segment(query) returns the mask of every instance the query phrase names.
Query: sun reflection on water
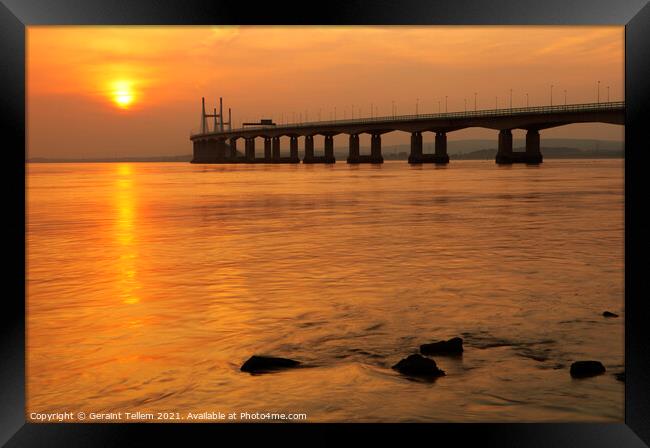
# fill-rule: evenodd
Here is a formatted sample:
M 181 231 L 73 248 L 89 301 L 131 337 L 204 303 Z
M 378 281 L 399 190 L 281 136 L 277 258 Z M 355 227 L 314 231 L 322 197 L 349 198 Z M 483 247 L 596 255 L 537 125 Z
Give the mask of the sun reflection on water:
M 139 303 L 140 299 L 137 292 L 140 288 L 137 278 L 137 253 L 134 246 L 135 234 L 135 204 L 132 166 L 128 164 L 118 165 L 115 193 L 116 226 L 115 233 L 116 242 L 120 252 L 118 267 L 120 274 L 119 288 L 123 303 L 131 305 Z

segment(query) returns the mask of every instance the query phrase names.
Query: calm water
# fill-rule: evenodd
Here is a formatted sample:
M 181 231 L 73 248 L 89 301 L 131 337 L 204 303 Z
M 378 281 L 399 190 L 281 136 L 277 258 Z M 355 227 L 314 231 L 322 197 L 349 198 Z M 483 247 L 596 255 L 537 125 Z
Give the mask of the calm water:
M 375 166 L 280 165 L 202 166 L 179 163 L 87 164 L 28 164 L 27 236 L 28 411 L 135 412 L 303 412 L 314 421 L 622 421 L 625 385 L 613 378 L 624 366 L 624 169 L 622 160 L 549 160 L 539 167 L 498 167 L 491 161 L 454 161 L 447 167 L 409 167 L 404 161 Z M 410 381 L 389 367 L 427 342 L 457 336 L 465 338 L 465 353 L 461 358 L 433 357 L 447 375 L 432 382 Z M 239 371 L 240 364 L 253 354 L 285 355 L 315 367 L 254 376 Z M 605 376 L 573 381 L 568 373 L 571 361 L 598 359 L 608 368 Z M 621 314 L 619 319 L 603 319 L 604 309 Z

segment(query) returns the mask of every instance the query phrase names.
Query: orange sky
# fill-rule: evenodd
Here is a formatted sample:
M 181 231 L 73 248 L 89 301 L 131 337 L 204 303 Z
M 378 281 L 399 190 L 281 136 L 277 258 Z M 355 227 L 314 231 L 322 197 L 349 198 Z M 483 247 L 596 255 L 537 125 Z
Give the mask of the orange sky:
M 517 27 L 401 26 L 379 27 L 125 27 L 107 26 L 27 27 L 28 157 L 98 157 L 190 154 L 189 132 L 199 128 L 200 98 L 205 95 L 208 107 L 215 107 L 223 95 L 225 107 L 232 107 L 234 125 L 268 116 L 280 121 L 307 114 L 310 120 L 330 118 L 336 106 L 337 118 L 349 118 L 353 104 L 355 115 L 369 116 L 371 102 L 381 115 L 390 115 L 393 100 L 399 114 L 414 113 L 417 100 L 420 113 L 437 112 L 448 95 L 448 110 L 453 111 L 474 108 L 474 92 L 478 93 L 477 109 L 494 108 L 496 96 L 500 107 L 509 107 L 511 87 L 514 107 L 525 106 L 527 92 L 531 106 L 550 103 L 550 85 L 554 84 L 554 104 L 563 104 L 566 89 L 568 103 L 595 102 L 600 79 L 600 100 L 606 101 L 608 85 L 611 102 L 624 99 L 624 27 Z M 581 124 L 543 131 L 542 137 L 623 139 L 623 127 L 598 124 Z M 496 138 L 496 130 L 470 129 L 449 134 L 449 140 L 476 138 Z M 409 142 L 408 136 L 399 132 L 383 135 L 383 145 Z M 346 140 L 338 137 L 335 144 L 342 147 Z

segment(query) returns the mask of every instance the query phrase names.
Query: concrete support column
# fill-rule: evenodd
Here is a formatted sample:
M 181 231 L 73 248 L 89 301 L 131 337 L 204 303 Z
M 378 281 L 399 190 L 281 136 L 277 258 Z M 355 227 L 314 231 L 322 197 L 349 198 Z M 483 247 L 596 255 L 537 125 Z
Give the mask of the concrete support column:
M 543 158 L 541 153 L 540 144 L 540 135 L 538 130 L 534 129 L 528 129 L 526 136 L 525 163 L 537 164 L 542 162 Z
M 371 156 L 376 156 L 381 154 L 381 138 L 379 134 L 372 134 L 371 137 Z
M 314 143 L 313 136 L 310 135 L 305 137 L 305 153 L 303 161 L 306 163 L 310 163 L 313 161 L 314 157 Z
M 291 136 L 290 139 L 290 157 L 291 161 L 295 163 L 299 162 L 298 151 L 298 138 L 295 136 Z
M 447 148 L 447 137 L 445 132 L 436 132 L 435 139 L 435 155 L 441 157 L 448 157 Z
M 496 158 L 496 163 L 513 163 L 513 142 L 512 133 L 510 129 L 506 129 L 499 132 L 498 143 L 498 148 Z
M 233 159 L 237 157 L 237 139 L 235 138 L 231 138 L 229 141 L 230 148 L 230 152 L 229 157 Z
M 215 156 L 217 161 L 222 161 L 225 159 L 226 153 L 226 143 L 225 139 L 217 139 L 215 143 L 216 154 Z
M 449 163 L 449 158 L 447 150 L 447 139 L 446 132 L 437 131 L 435 137 L 435 150 L 433 160 L 434 163 L 439 164 L 445 164 Z
M 381 151 L 381 134 L 372 134 L 371 139 L 371 150 L 370 159 L 371 163 L 383 163 L 383 157 Z
M 334 154 L 334 147 L 333 136 L 329 135 L 326 135 L 324 141 L 324 162 L 327 163 L 332 163 L 335 161 Z
M 280 161 L 280 137 L 273 137 L 272 142 L 272 155 L 273 161 L 278 162 Z
M 422 136 L 421 132 L 413 132 L 411 135 L 411 148 L 409 157 L 408 162 L 411 163 L 422 163 L 423 155 Z
M 202 157 L 203 161 L 209 163 L 214 161 L 217 157 L 217 141 L 214 139 L 205 139 L 204 142 L 204 146 L 203 153 Z
M 255 139 L 253 138 L 246 138 L 245 140 L 245 144 L 246 150 L 245 148 L 246 157 L 247 161 L 251 162 L 255 160 Z
M 498 144 L 498 153 L 503 154 L 512 154 L 513 150 L 513 144 L 512 133 L 510 129 L 509 129 L 499 131 Z
M 349 155 L 346 163 L 359 163 L 360 159 L 359 136 L 358 134 L 351 134 L 349 138 Z
M 266 162 L 270 162 L 272 159 L 272 155 L 271 138 L 265 137 L 264 140 L 264 158 Z
M 528 130 L 526 134 L 526 147 L 525 149 L 527 154 L 536 154 L 540 152 L 540 138 L 539 131 L 535 130 Z
M 193 157 L 191 163 L 198 163 L 200 162 L 201 148 L 201 141 L 199 140 L 194 140 L 193 143 Z

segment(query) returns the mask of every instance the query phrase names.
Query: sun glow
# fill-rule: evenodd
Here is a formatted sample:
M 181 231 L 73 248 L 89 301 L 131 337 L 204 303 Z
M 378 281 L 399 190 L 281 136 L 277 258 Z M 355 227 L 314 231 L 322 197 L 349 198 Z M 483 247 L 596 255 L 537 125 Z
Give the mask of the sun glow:
M 119 107 L 125 109 L 129 108 L 135 100 L 135 96 L 132 84 L 132 82 L 123 80 L 118 80 L 120 81 L 115 81 L 112 85 L 111 93 L 114 103 Z

